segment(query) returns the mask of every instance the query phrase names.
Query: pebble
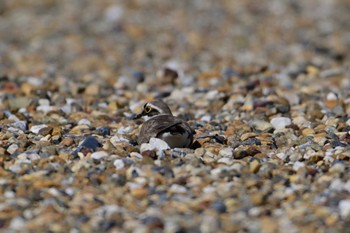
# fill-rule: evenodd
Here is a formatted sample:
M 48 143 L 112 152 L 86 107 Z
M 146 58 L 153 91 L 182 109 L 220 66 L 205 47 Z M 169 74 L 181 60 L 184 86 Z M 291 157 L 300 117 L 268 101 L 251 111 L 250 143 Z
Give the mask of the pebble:
M 117 170 L 122 169 L 125 167 L 125 164 L 123 160 L 121 159 L 116 159 L 113 163 L 113 164 Z
M 18 150 L 19 146 L 16 144 L 11 144 L 7 149 L 6 151 L 10 154 L 12 154 L 16 152 Z
M 296 161 L 293 165 L 293 170 L 297 171 L 301 168 L 305 167 L 305 164 L 302 162 Z
M 35 125 L 31 127 L 30 126 L 30 131 L 35 134 L 39 134 L 39 131 L 43 129 L 48 127 L 47 125 L 43 124 L 41 125 Z
M 31 99 L 24 97 L 17 97 L 13 98 L 10 98 L 8 101 L 10 110 L 13 111 L 15 111 L 19 109 L 29 107 L 27 106 L 31 103 Z
M 233 149 L 229 147 L 225 147 L 227 148 L 223 148 L 219 151 L 219 155 L 223 157 L 227 157 L 231 158 L 233 155 Z
M 91 126 L 91 124 L 90 120 L 86 119 L 81 119 L 80 121 L 79 119 L 78 125 L 84 125 Z
M 340 201 L 338 207 L 339 205 L 339 208 L 340 214 L 343 219 L 348 219 L 350 216 L 350 199 L 348 200 L 342 200 Z
M 256 130 L 260 131 L 261 132 L 268 132 L 272 130 L 273 126 L 268 122 L 261 120 L 255 120 L 251 122 L 251 126 Z
M 164 141 L 160 139 L 156 138 L 151 138 L 149 142 L 150 143 L 144 143 L 141 145 L 140 152 L 142 153 L 146 151 L 156 151 L 156 154 L 161 157 L 164 155 L 164 151 L 170 149 L 169 145 Z
M 17 121 L 11 124 L 11 126 L 15 128 L 19 129 L 23 131 L 26 131 L 28 126 L 27 122 L 25 121 Z
M 259 168 L 260 170 L 261 164 L 257 161 L 259 160 L 253 160 L 249 165 L 249 169 L 251 173 L 255 173 L 258 172 Z
M 82 150 L 82 148 L 87 148 L 93 150 L 91 151 L 95 151 L 97 148 L 102 146 L 98 140 L 97 141 L 96 137 L 92 136 L 89 136 L 87 137 L 81 142 L 79 146 Z
M 290 118 L 284 117 L 276 117 L 272 119 L 270 123 L 271 123 L 271 124 L 276 130 L 280 130 L 285 128 L 290 125 L 291 125 L 292 122 Z
M 109 155 L 108 154 L 106 151 L 98 151 L 96 152 L 95 152 L 91 154 L 91 158 L 94 159 L 99 160 Z

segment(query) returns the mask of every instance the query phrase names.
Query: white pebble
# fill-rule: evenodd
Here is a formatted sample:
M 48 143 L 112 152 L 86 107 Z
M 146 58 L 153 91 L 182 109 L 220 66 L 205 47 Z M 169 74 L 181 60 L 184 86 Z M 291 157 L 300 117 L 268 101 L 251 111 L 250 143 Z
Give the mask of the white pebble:
M 221 158 L 216 162 L 221 163 L 227 165 L 232 165 L 233 163 L 233 159 L 226 157 L 222 157 L 224 158 Z
M 106 9 L 104 13 L 105 19 L 108 22 L 113 23 L 117 23 L 122 19 L 124 12 L 123 8 L 121 6 L 117 5 L 112 5 Z
M 15 173 L 18 173 L 22 170 L 20 164 L 15 164 L 11 166 L 8 168 L 9 170 Z
M 341 217 L 345 219 L 349 217 L 350 215 L 350 199 L 346 200 L 344 200 L 340 201 L 338 206 L 339 206 L 340 213 Z
M 56 107 L 53 106 L 41 105 L 37 107 L 36 110 L 39 111 L 46 113 L 48 113 L 48 112 L 56 110 Z
M 276 117 L 272 119 L 270 123 L 272 124 L 272 125 L 276 130 L 283 129 L 287 126 L 291 125 L 291 119 L 286 117 Z
M 207 122 L 211 121 L 211 116 L 210 115 L 206 115 L 202 117 L 201 120 L 202 121 Z
M 9 229 L 10 229 L 17 232 L 17 231 L 21 232 L 26 231 L 26 225 L 25 220 L 21 217 L 16 217 L 12 219 L 9 225 Z
M 301 168 L 306 166 L 305 165 L 303 162 L 297 161 L 296 161 L 293 166 L 293 170 L 297 171 Z
M 113 164 L 116 168 L 117 170 L 122 169 L 125 167 L 125 164 L 123 160 L 121 159 L 116 159 L 113 163 Z
M 115 135 L 117 136 L 113 136 L 110 140 L 110 142 L 113 143 L 111 144 L 115 146 L 118 144 L 116 143 L 124 142 L 128 143 L 130 141 L 121 136 Z
M 35 134 L 38 134 L 41 129 L 48 127 L 47 125 L 43 124 L 41 125 L 35 125 L 30 128 L 30 131 Z
M 332 181 L 329 187 L 331 190 L 338 191 L 342 191 L 344 187 L 344 183 L 339 179 L 336 179 Z
M 141 146 L 140 151 L 141 153 L 148 150 L 156 151 L 156 154 L 161 157 L 162 156 L 164 155 L 164 151 L 168 149 L 170 149 L 169 145 L 164 141 L 160 139 L 156 138 L 151 138 L 149 142 L 150 143 L 143 143 Z
M 225 157 L 232 157 L 233 155 L 233 149 L 230 147 L 224 147 L 226 148 L 222 148 L 219 153 L 220 156 Z
M 65 189 L 65 193 L 70 196 L 73 196 L 75 193 L 74 189 L 70 187 L 69 187 Z
M 141 159 L 144 157 L 139 153 L 135 152 L 131 152 L 130 155 L 131 158 L 136 158 Z
M 152 151 L 156 149 L 155 146 L 152 145 L 148 143 L 143 143 L 142 145 L 141 143 L 140 152 L 143 153 L 144 151 L 148 151 L 148 150 Z
M 80 120 L 79 119 L 78 125 L 84 125 L 91 126 L 91 121 L 85 118 L 84 118 Z
M 328 99 L 326 100 L 337 100 L 338 98 L 336 94 L 331 92 L 329 93 L 328 93 L 326 98 Z
M 10 154 L 12 154 L 16 152 L 16 150 L 20 147 L 16 144 L 12 144 L 7 148 L 7 152 Z
M 133 129 L 133 128 L 129 126 L 127 127 L 122 127 L 118 129 L 117 133 L 120 134 L 129 134 Z
M 38 103 L 39 103 L 40 106 L 50 106 L 50 101 L 47 99 L 39 99 Z
M 176 184 L 174 184 L 170 187 L 169 191 L 172 193 L 185 194 L 187 191 L 186 187 Z
M 348 193 L 350 193 L 350 180 L 349 180 L 345 183 L 344 188 Z
M 91 157 L 92 159 L 99 160 L 104 157 L 108 156 L 108 153 L 105 151 L 98 151 L 93 153 L 92 152 Z
M 283 153 L 279 153 L 275 155 L 277 156 L 277 157 L 284 161 L 288 156 L 287 154 Z

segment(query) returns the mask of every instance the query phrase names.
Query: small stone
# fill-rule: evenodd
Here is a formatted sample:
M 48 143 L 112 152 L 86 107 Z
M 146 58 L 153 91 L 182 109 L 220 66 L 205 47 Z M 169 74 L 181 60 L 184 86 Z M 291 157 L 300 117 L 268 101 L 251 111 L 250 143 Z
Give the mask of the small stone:
M 329 93 L 328 93 L 326 98 L 325 105 L 327 108 L 331 109 L 335 108 L 338 104 L 338 98 L 336 94 L 331 92 Z
M 296 161 L 293 165 L 293 170 L 297 171 L 301 168 L 306 166 L 305 165 L 303 162 Z
M 148 194 L 148 190 L 144 188 L 136 188 L 131 190 L 131 195 L 135 197 L 136 198 L 143 198 L 147 196 Z
M 19 109 L 28 107 L 31 102 L 31 99 L 26 97 L 16 97 L 14 98 L 10 98 L 8 101 L 10 110 L 13 111 L 15 111 Z
M 12 154 L 16 152 L 19 147 L 17 144 L 12 144 L 7 148 L 7 152 L 10 154 Z
M 225 213 L 227 211 L 225 203 L 221 201 L 216 201 L 216 202 L 212 204 L 212 208 L 219 212 L 220 213 Z
M 240 139 L 242 142 L 250 138 L 254 138 L 258 135 L 256 133 L 252 133 L 251 132 L 247 133 L 244 133 L 240 138 Z
M 39 99 L 38 102 L 39 105 L 42 106 L 50 106 L 50 101 L 47 99 Z
M 284 161 L 284 159 L 285 161 L 288 156 L 287 154 L 280 152 L 282 153 L 277 153 L 276 156 L 282 160 Z
M 233 155 L 233 149 L 230 147 L 226 147 L 224 148 L 219 151 L 219 155 L 223 157 L 232 157 Z
M 249 165 L 249 169 L 251 173 L 255 173 L 258 172 L 261 166 L 261 165 L 257 159 L 254 159 Z
M 157 157 L 156 153 L 152 150 L 146 150 L 142 152 L 141 155 L 146 158 L 151 158 L 152 160 L 156 160 L 157 158 Z
M 19 232 L 24 230 L 22 229 L 26 229 L 26 221 L 21 217 L 16 217 L 12 219 L 10 223 L 9 228 L 10 229 L 16 232 Z
M 110 127 L 99 127 L 95 130 L 100 134 L 104 136 L 109 135 L 110 135 L 111 131 Z
M 336 180 L 333 180 L 329 186 L 330 191 L 331 190 L 338 191 L 342 191 L 344 187 L 344 183 L 339 179 L 334 179 Z
M 90 120 L 84 118 L 84 119 L 79 120 L 78 125 L 84 125 L 91 126 L 91 124 Z
M 258 192 L 256 193 L 255 193 L 250 196 L 252 204 L 254 205 L 258 205 L 257 206 L 262 204 L 264 201 L 264 197 L 262 193 Z
M 11 172 L 18 173 L 22 170 L 21 165 L 19 164 L 16 164 L 12 165 L 8 168 Z
M 30 128 L 30 131 L 35 134 L 39 134 L 39 132 L 40 130 L 48 127 L 47 125 L 43 124 L 41 125 L 35 125 Z
M 314 76 L 318 74 L 320 70 L 318 70 L 320 69 L 316 67 L 311 65 L 309 65 L 306 67 L 306 71 L 308 75 Z
M 38 133 L 40 135 L 46 136 L 47 135 L 52 133 L 53 129 L 52 127 L 43 127 L 45 128 L 41 128 Z
M 98 147 L 102 147 L 102 146 L 94 136 L 88 136 L 85 140 L 81 142 L 80 146 L 80 150 L 79 151 L 84 148 L 87 148 L 93 151 L 95 151 Z
M 302 134 L 305 136 L 313 136 L 315 133 L 316 132 L 312 129 L 310 128 L 306 128 L 302 130 Z
M 69 137 L 65 138 L 61 141 L 60 145 L 62 145 L 68 147 L 72 146 L 75 142 L 73 138 Z
M 113 164 L 117 170 L 123 169 L 125 166 L 125 164 L 123 160 L 121 159 L 116 159 L 113 163 Z
M 329 172 L 342 173 L 344 173 L 346 168 L 346 166 L 342 163 L 335 163 L 329 170 Z
M 290 118 L 284 117 L 275 117 L 277 118 L 273 118 L 271 121 L 272 126 L 277 130 L 283 129 L 288 126 L 291 125 L 292 122 Z
M 268 132 L 272 130 L 273 126 L 268 122 L 261 120 L 256 120 L 252 122 L 251 121 L 251 126 L 256 130 L 262 132 Z
M 341 200 L 338 205 L 340 214 L 343 219 L 348 219 L 350 216 L 350 199 L 346 200 Z
M 156 138 L 151 138 L 149 142 L 150 143 L 143 143 L 141 146 L 140 151 L 141 153 L 148 150 L 155 150 L 157 155 L 159 156 L 163 156 L 165 150 L 170 149 L 169 145 L 164 141 L 160 139 Z
M 142 154 L 135 152 L 131 152 L 130 155 L 131 159 L 132 158 L 142 159 L 143 158 Z
M 88 85 L 85 90 L 85 94 L 88 95 L 90 95 L 95 96 L 99 94 L 100 90 L 99 85 L 96 85 L 95 83 L 91 83 L 93 84 Z
M 26 121 L 17 121 L 11 124 L 11 126 L 15 128 L 19 129 L 23 131 L 27 130 L 28 125 Z
M 115 135 L 117 136 L 113 136 L 110 140 L 110 141 L 114 147 L 115 146 L 119 144 L 117 143 L 124 142 L 129 143 L 129 140 L 125 138 L 122 136 L 121 136 Z
M 97 151 L 99 152 L 95 152 L 91 154 L 91 158 L 94 159 L 99 160 L 109 155 L 108 154 L 106 151 Z
M 183 185 L 174 184 L 170 187 L 169 191 L 170 193 L 183 194 L 187 193 L 187 191 L 186 187 L 182 186 Z

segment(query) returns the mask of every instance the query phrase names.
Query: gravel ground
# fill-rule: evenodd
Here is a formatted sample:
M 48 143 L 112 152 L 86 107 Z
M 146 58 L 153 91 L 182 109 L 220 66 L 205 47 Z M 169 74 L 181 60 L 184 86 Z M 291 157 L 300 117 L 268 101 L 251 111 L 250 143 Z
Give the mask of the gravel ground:
M 181 0 L 177 1 L 149 0 L 1 0 L 0 6 L 0 232 L 11 232 L 264 232 L 350 232 L 350 61 L 350 4 L 348 0 L 306 1 L 287 1 Z M 186 120 L 195 131 L 198 148 L 164 150 L 156 143 L 153 150 L 143 150 L 135 143 L 142 122 L 133 120 L 133 115 L 141 112 L 143 104 L 159 97 L 168 103 L 174 114 Z

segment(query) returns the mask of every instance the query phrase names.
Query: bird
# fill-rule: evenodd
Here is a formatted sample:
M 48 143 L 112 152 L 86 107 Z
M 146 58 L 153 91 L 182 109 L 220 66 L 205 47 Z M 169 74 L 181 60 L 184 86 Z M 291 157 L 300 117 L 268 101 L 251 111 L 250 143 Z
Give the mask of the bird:
M 135 117 L 136 120 L 143 117 L 146 121 L 143 124 L 140 131 L 137 141 L 140 146 L 143 143 L 148 143 L 152 137 L 161 139 L 167 143 L 170 148 L 189 148 L 192 144 L 193 140 L 194 130 L 190 127 L 188 123 L 180 118 L 173 115 L 171 110 L 167 104 L 161 100 L 155 100 L 145 104 L 143 107 L 143 111 Z

